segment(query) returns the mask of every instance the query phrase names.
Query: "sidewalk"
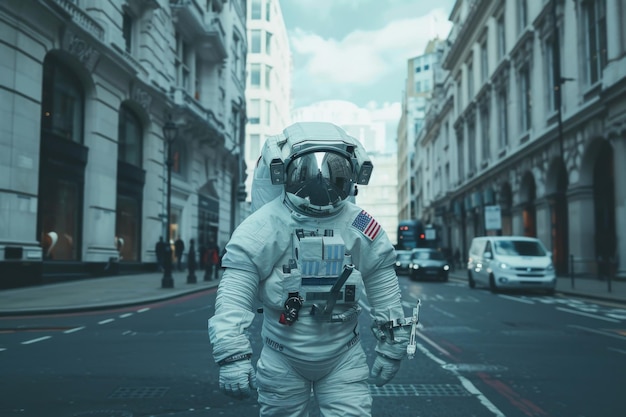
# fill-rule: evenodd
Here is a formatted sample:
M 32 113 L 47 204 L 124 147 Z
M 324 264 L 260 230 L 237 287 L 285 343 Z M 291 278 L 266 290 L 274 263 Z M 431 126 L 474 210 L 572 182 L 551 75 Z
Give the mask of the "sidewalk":
M 165 289 L 161 287 L 162 273 L 152 273 L 96 278 L 46 285 L 0 290 L 0 316 L 64 313 L 134 305 L 173 298 L 200 291 L 208 290 L 217 286 L 219 281 L 202 281 L 202 275 L 197 275 L 197 284 L 187 284 L 187 272 L 173 272 L 174 288 Z M 557 284 L 557 293 L 626 304 L 626 281 L 611 281 L 611 293 L 606 280 L 575 278 L 573 289 L 570 277 L 559 277 Z M 451 273 L 451 278 L 464 281 L 466 277 L 459 271 Z
M 163 274 L 158 272 L 86 279 L 45 285 L 0 290 L 0 316 L 17 315 L 51 314 L 93 310 L 133 305 L 179 297 L 184 295 L 217 287 L 219 280 L 203 281 L 203 272 L 196 272 L 197 284 L 187 283 L 187 272 L 176 272 L 172 273 L 175 288 L 161 288 L 161 281 Z

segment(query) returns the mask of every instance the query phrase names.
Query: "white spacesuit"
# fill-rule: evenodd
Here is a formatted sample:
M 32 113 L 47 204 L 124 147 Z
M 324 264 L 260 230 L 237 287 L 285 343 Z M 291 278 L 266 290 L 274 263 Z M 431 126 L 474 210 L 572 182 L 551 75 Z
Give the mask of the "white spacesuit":
M 222 391 L 230 396 L 246 398 L 257 388 L 261 416 L 307 416 L 311 391 L 315 395 L 322 416 L 371 416 L 371 401 L 368 380 L 381 387 L 394 377 L 407 350 L 409 320 L 404 317 L 397 277 L 394 270 L 395 252 L 385 232 L 372 216 L 349 201 L 357 184 L 367 184 L 373 168 L 359 142 L 334 125 L 327 123 L 298 123 L 285 129 L 282 134 L 268 138 L 255 180 L 266 180 L 262 191 L 253 195 L 254 212 L 237 228 L 227 246 L 222 266 L 226 268 L 219 286 L 214 316 L 209 319 L 209 332 L 214 358 L 220 367 L 219 384 Z M 377 356 L 370 372 L 360 342 L 358 316 L 360 311 L 359 298 L 364 289 L 369 302 L 374 334 L 378 340 L 376 348 Z M 253 319 L 259 300 L 263 306 L 262 349 L 255 374 L 251 361 L 252 348 L 246 333 Z

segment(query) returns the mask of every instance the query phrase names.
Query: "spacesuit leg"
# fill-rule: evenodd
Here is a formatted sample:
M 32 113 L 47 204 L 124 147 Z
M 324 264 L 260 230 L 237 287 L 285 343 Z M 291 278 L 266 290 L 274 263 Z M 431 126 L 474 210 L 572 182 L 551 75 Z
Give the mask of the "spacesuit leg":
M 331 373 L 315 383 L 314 389 L 320 408 L 321 417 L 342 416 L 367 417 L 371 416 L 372 398 L 368 387 L 369 368 L 366 361 L 366 356 L 361 345 L 357 344 L 344 354 L 342 359 Z
M 257 365 L 258 402 L 260 406 L 260 417 L 308 417 L 308 406 L 311 394 L 311 383 L 300 376 L 292 367 L 282 354 L 269 348 L 263 348 Z

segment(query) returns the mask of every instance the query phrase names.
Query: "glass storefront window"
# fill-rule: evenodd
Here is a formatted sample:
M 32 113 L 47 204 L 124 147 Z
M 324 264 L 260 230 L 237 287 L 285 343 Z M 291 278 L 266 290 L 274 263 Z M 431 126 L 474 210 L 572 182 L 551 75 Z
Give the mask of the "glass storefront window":
M 119 194 L 117 200 L 116 223 L 116 229 L 117 247 L 120 257 L 120 261 L 140 261 L 139 253 L 140 247 L 140 201 L 134 198 L 120 195 Z
M 58 260 L 79 260 L 79 243 L 78 239 L 79 221 L 78 204 L 80 200 L 78 183 L 67 181 L 48 176 L 41 178 L 43 182 L 40 195 L 41 236 L 40 237 L 45 259 Z

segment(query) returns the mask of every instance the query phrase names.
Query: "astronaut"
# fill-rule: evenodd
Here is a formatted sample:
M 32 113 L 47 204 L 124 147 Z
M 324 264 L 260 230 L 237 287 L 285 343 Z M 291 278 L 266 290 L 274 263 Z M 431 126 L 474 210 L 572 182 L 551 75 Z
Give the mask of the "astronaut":
M 372 216 L 351 202 L 357 184 L 367 184 L 373 167 L 360 143 L 331 123 L 306 122 L 293 124 L 278 135 L 268 138 L 256 170 L 252 192 L 254 212 L 240 224 L 227 245 L 222 265 L 225 269 L 218 289 L 214 315 L 210 318 L 208 327 L 214 358 L 219 367 L 219 384 L 221 391 L 232 397 L 247 398 L 257 390 L 261 416 L 307 416 L 311 393 L 315 395 L 321 416 L 370 416 L 372 399 L 367 384 L 384 385 L 395 376 L 407 351 L 410 320 L 404 317 L 397 277 L 394 270 L 395 252 L 385 232 Z M 374 334 L 377 339 L 375 360 L 370 371 L 360 340 L 358 316 L 361 310 L 361 294 L 366 294 Z M 253 352 L 247 331 L 261 302 L 263 321 L 261 335 L 263 345 L 255 371 L 251 359 Z

